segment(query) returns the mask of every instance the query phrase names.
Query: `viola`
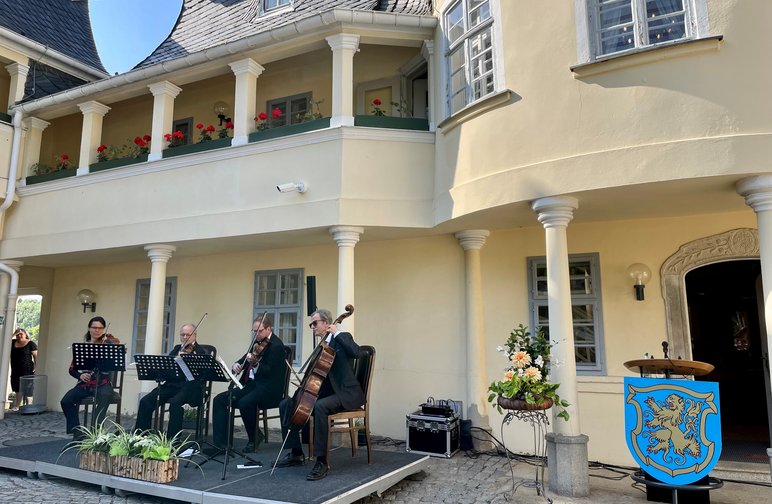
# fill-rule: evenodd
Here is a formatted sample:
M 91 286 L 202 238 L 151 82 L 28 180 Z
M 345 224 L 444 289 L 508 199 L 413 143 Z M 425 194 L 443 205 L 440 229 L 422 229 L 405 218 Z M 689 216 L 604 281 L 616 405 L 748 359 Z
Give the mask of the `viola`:
M 325 341 L 323 337 L 308 360 L 308 368 L 299 387 L 296 391 L 293 400 L 293 413 L 290 419 L 290 427 L 301 428 L 306 424 L 312 413 L 322 385 L 330 370 L 335 358 L 335 352 Z M 354 306 L 348 303 L 345 307 L 345 312 L 338 317 L 332 324 L 337 325 L 354 312 Z

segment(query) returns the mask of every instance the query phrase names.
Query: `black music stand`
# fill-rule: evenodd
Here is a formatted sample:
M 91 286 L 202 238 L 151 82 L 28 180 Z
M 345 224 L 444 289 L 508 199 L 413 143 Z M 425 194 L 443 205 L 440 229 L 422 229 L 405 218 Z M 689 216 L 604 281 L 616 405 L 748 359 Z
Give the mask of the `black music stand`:
M 222 480 L 226 477 L 227 464 L 233 453 L 261 467 L 262 463 L 237 450 L 232 448 L 233 418 L 232 392 L 234 387 L 243 388 L 237 377 L 233 375 L 225 362 L 219 357 L 215 359 L 210 355 L 186 354 L 177 358 L 178 362 L 182 360 L 182 364 L 187 366 L 192 378 L 199 378 L 203 380 L 225 382 L 229 382 L 227 406 L 229 409 L 228 414 L 230 421 L 227 435 L 226 446 L 224 450 L 209 443 L 205 443 L 219 450 L 207 458 L 200 465 L 210 460 L 214 460 L 223 464 Z M 224 452 L 224 462 L 214 458 Z
M 151 355 L 137 354 L 135 357 L 137 368 L 137 376 L 139 380 L 154 380 L 157 385 L 157 389 L 155 411 L 158 412 L 160 405 L 160 397 L 162 382 L 173 380 L 177 380 L 183 376 L 181 371 L 178 366 L 173 357 L 168 355 Z M 160 431 L 162 426 L 160 415 L 156 420 L 156 428 Z
M 97 393 L 99 386 L 99 377 L 100 373 L 113 371 L 125 371 L 125 357 L 126 349 L 125 345 L 84 343 L 73 343 L 72 348 L 74 367 L 81 372 L 89 372 L 96 375 L 93 400 L 94 406 L 94 414 L 92 417 L 92 426 L 96 423 L 98 403 L 97 402 Z

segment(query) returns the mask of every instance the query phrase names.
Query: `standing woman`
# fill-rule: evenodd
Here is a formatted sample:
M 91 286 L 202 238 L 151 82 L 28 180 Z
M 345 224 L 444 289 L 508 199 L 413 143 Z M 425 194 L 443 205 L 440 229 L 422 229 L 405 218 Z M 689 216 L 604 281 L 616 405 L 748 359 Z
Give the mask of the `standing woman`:
M 11 385 L 12 389 L 15 393 L 15 399 L 13 409 L 15 412 L 22 403 L 22 398 L 24 405 L 28 404 L 28 399 L 27 391 L 20 390 L 20 377 L 34 374 L 37 357 L 37 346 L 35 342 L 30 340 L 28 332 L 22 328 L 17 328 L 13 335 L 14 339 L 10 355 L 11 377 Z
M 104 418 L 112 396 L 113 390 L 109 377 L 109 373 L 94 373 L 89 370 L 77 370 L 73 359 L 69 368 L 69 374 L 74 378 L 78 379 L 77 385 L 67 392 L 59 403 L 66 418 L 66 432 L 73 434 L 74 439 L 79 439 L 83 433 L 75 429 L 80 425 L 78 412 L 81 400 L 86 397 L 93 396 L 96 386 L 96 402 L 94 410 L 94 423 L 99 424 Z M 98 316 L 89 320 L 88 331 L 84 337 L 85 343 L 104 344 L 112 344 L 112 340 L 106 337 L 105 331 L 107 325 L 104 318 Z

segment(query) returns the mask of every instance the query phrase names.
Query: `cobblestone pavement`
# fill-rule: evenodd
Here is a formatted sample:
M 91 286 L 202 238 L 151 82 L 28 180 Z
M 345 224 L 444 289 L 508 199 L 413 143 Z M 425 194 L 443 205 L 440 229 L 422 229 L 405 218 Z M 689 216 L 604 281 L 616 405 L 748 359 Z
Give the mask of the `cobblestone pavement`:
M 432 458 L 426 471 L 398 483 L 379 496 L 371 496 L 360 500 L 357 504 L 371 504 L 383 502 L 404 503 L 435 503 L 468 504 L 513 502 L 525 504 L 545 503 L 533 488 L 521 487 L 512 494 L 513 472 L 515 481 L 533 478 L 535 469 L 526 458 L 509 462 L 505 456 L 492 453 L 474 456 L 460 452 L 450 459 Z M 35 479 L 27 477 L 26 473 L 0 468 L 0 503 L 119 504 L 171 504 L 179 501 L 134 494 L 126 497 L 102 493 L 98 486 L 62 479 Z M 568 498 L 551 496 L 555 504 L 608 504 L 647 503 L 645 492 L 635 487 L 624 468 L 615 473 L 613 468 L 592 468 L 590 477 L 591 495 L 587 498 Z M 5 420 L 0 420 L 0 442 L 26 437 L 65 436 L 63 414 L 51 412 L 38 415 L 21 415 L 7 411 Z M 712 504 L 729 504 L 759 502 L 772 502 L 772 487 L 727 482 L 723 488 L 710 493 Z M 375 449 L 381 450 L 404 450 L 404 444 L 381 438 Z M 133 419 L 127 418 L 123 423 L 128 426 L 133 424 Z

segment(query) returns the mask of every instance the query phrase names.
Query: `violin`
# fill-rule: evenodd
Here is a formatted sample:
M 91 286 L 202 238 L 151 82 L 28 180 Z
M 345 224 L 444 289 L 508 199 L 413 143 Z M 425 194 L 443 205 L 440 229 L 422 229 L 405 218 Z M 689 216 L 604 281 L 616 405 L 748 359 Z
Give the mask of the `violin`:
M 293 413 L 290 419 L 290 425 L 294 428 L 302 428 L 308 421 L 312 413 L 322 385 L 333 364 L 336 352 L 325 342 L 325 337 L 320 342 L 310 356 L 308 361 L 309 365 L 301 383 L 295 393 L 293 400 Z M 331 325 L 338 325 L 355 311 L 353 305 L 349 304 L 345 306 L 345 311 Z
M 259 359 L 262 353 L 270 342 L 268 337 L 265 337 L 255 342 L 251 352 L 255 359 Z

